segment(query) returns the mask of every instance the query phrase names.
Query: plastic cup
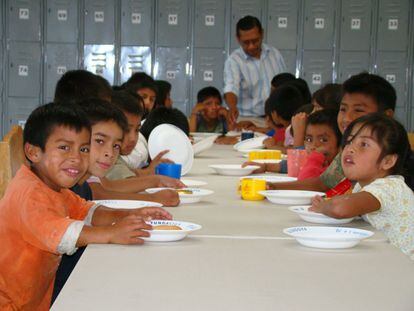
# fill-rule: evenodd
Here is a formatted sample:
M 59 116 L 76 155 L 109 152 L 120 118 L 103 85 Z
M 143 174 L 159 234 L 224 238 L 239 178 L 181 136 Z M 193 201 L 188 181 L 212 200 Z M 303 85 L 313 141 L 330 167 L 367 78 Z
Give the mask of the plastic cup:
M 300 171 L 306 162 L 307 158 L 307 154 L 306 150 L 294 149 L 289 149 L 287 152 L 287 160 L 288 176 L 294 177 L 298 176 Z
M 173 178 L 180 179 L 181 175 L 181 171 L 182 167 L 181 164 L 169 163 L 160 163 L 155 169 L 155 173 L 159 175 L 161 175 L 168 176 Z
M 243 200 L 249 200 L 254 201 L 263 200 L 264 196 L 261 195 L 257 192 L 261 191 L 266 190 L 266 181 L 263 179 L 245 178 L 241 180 L 241 195 Z

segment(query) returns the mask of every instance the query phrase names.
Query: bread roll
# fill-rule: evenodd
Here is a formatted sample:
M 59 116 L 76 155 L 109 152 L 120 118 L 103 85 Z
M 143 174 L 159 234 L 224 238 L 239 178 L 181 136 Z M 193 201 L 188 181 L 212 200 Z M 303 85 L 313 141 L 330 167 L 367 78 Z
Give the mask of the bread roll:
M 182 228 L 178 226 L 174 225 L 155 225 L 157 226 L 153 226 L 153 230 L 182 230 Z

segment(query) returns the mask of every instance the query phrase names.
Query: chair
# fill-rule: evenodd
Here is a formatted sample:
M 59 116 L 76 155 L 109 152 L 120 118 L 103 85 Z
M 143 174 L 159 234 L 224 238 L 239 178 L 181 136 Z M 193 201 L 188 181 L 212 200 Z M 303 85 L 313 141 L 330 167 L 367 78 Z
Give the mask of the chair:
M 408 135 L 409 143 L 410 141 L 411 150 L 414 150 L 414 132 L 409 132 Z
M 22 164 L 26 163 L 23 146 L 23 132 L 21 126 L 14 125 L 10 131 L 4 136 L 3 141 L 0 142 L 0 164 L 1 162 L 0 171 L 0 199 L 3 195 L 10 181 L 15 175 L 17 171 Z

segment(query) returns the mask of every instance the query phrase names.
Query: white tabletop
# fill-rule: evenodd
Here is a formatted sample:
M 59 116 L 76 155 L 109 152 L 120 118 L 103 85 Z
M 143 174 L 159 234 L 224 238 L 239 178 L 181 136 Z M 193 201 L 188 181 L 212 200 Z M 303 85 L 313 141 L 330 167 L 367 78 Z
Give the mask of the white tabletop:
M 240 163 L 245 159 L 227 146 L 217 146 L 197 157 L 194 166 L 187 178 L 207 181 L 208 185 L 203 188 L 214 190 L 215 194 L 206 198 L 203 202 L 168 209 L 177 220 L 199 223 L 204 228 L 182 241 L 169 243 L 148 243 L 143 246 L 92 245 L 88 247 L 51 310 L 240 310 L 414 310 L 414 263 L 396 248 L 387 243 L 383 234 L 375 230 L 362 220 L 355 221 L 345 226 L 363 228 L 376 232 L 374 236 L 351 249 L 341 250 L 321 250 L 302 247 L 281 232 L 284 227 L 307 225 L 285 206 L 271 204 L 266 201 L 242 201 L 237 193 L 238 177 L 216 176 L 207 164 Z

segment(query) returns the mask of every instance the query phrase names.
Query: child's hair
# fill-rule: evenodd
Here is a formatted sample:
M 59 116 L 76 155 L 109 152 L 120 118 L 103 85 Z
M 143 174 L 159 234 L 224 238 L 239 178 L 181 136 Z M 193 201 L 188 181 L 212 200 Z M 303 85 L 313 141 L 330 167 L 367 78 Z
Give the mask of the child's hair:
M 174 125 L 181 129 L 188 137 L 189 133 L 189 126 L 187 118 L 184 113 L 175 108 L 159 107 L 150 112 L 140 130 L 143 136 L 148 140 L 149 136 L 153 129 L 159 125 L 167 123 Z
M 135 81 L 129 82 L 128 81 L 125 85 L 125 90 L 126 90 L 132 93 L 137 93 L 140 89 L 144 89 L 145 88 L 150 89 L 156 94 L 158 93 L 158 89 L 156 84 L 154 80 L 151 77 L 147 76 L 151 79 L 145 79 L 139 82 L 133 82 Z
M 155 104 L 155 107 L 158 107 L 165 106 L 165 101 L 167 97 L 168 93 L 170 93 L 172 87 L 170 83 L 166 81 L 162 80 L 157 80 L 155 81 L 157 88 L 158 92 L 157 92 Z
M 55 128 L 60 126 L 67 127 L 74 130 L 78 133 L 84 129 L 91 130 L 90 123 L 84 111 L 78 105 L 63 105 L 55 103 L 50 103 L 39 107 L 32 111 L 25 125 L 23 135 L 23 144 L 28 143 L 35 146 L 40 147 L 43 152 L 44 150 L 48 139 Z
M 114 105 L 123 112 L 125 112 L 138 116 L 142 117 L 144 113 L 143 103 L 142 99 L 138 94 L 132 93 L 129 92 L 125 90 L 120 90 L 122 91 L 113 91 L 112 96 L 112 104 Z
M 310 125 L 326 125 L 330 127 L 333 131 L 334 132 L 337 139 L 337 144 L 338 148 L 341 144 L 342 140 L 342 135 L 339 129 L 337 121 L 337 110 L 333 109 L 323 109 L 310 114 L 308 117 L 307 122 L 307 126 Z
M 62 75 L 56 85 L 54 97 L 54 103 L 67 102 L 76 103 L 89 98 L 98 98 L 106 100 L 110 100 L 111 98 L 112 90 L 110 85 L 107 80 L 86 70 L 71 70 Z
M 312 97 L 312 101 L 316 101 L 322 108 L 323 109 L 334 109 L 338 111 L 342 98 L 342 85 L 340 84 L 330 83 L 325 85 L 314 93 Z
M 104 122 L 111 121 L 115 122 L 122 130 L 124 132 L 128 131 L 128 123 L 126 118 L 123 112 L 115 105 L 97 98 L 92 98 L 94 99 L 89 99 L 79 102 L 79 106 L 82 108 L 90 122 L 91 126 L 93 126 L 100 122 Z
M 370 129 L 373 138 L 379 145 L 382 151 L 378 160 L 379 163 L 385 156 L 395 154 L 398 156 L 397 162 L 391 169 L 389 174 L 400 174 L 404 173 L 404 166 L 405 166 L 411 151 L 407 133 L 404 127 L 396 120 L 381 113 L 372 113 L 361 117 L 353 121 L 344 132 L 342 144 L 343 147 L 353 140 L 364 128 Z M 352 130 L 357 125 L 362 125 L 353 138 L 349 138 Z
M 293 74 L 286 72 L 282 73 L 281 73 L 274 76 L 271 81 L 271 86 L 275 88 L 275 89 L 286 83 L 291 81 L 296 80 L 296 78 Z
M 303 105 L 297 109 L 294 113 L 294 115 L 298 114 L 299 113 L 307 113 L 305 114 L 309 115 L 313 112 L 314 108 L 315 107 L 311 104 L 307 104 Z
M 197 94 L 197 102 L 200 103 L 204 102 L 206 100 L 211 97 L 216 98 L 220 101 L 220 105 L 222 102 L 222 98 L 220 92 L 217 88 L 211 86 L 201 89 Z
M 137 72 L 133 74 L 132 74 L 130 78 L 129 78 L 125 84 L 142 83 L 140 82 L 147 81 L 154 82 L 154 79 L 149 75 L 144 72 Z
M 283 119 L 290 122 L 292 117 L 299 107 L 305 104 L 304 100 L 300 91 L 294 86 L 289 83 L 281 86 L 271 93 L 271 94 L 267 100 L 265 106 L 268 105 L 268 112 L 276 111 L 279 116 Z
M 304 104 L 310 104 L 311 102 L 311 93 L 309 87 L 307 83 L 304 79 L 300 78 L 297 78 L 294 80 L 286 82 L 283 85 L 289 84 L 295 86 L 301 93 L 304 100 Z
M 354 93 L 360 93 L 373 98 L 376 102 L 378 106 L 378 112 L 382 112 L 388 109 L 395 110 L 396 102 L 397 99 L 396 92 L 392 85 L 386 80 L 380 76 L 364 72 L 357 75 L 352 76 L 347 80 L 343 84 L 343 93 L 353 94 Z

